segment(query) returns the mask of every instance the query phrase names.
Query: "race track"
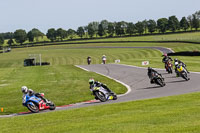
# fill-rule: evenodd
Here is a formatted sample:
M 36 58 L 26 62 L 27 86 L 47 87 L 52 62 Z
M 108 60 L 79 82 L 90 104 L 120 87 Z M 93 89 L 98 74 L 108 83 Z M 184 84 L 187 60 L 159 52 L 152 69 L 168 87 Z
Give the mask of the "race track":
M 158 72 L 162 74 L 165 79 L 166 85 L 167 86 L 161 87 L 155 84 L 151 84 L 147 75 L 147 69 L 138 67 L 119 64 L 96 64 L 94 65 L 77 65 L 78 68 L 88 71 L 95 72 L 113 79 L 123 84 L 129 89 L 127 93 L 118 97 L 118 99 L 114 101 L 100 102 L 96 100 L 93 100 L 79 103 L 61 106 L 56 108 L 56 110 L 65 110 L 69 109 L 76 108 L 91 106 L 104 104 L 108 104 L 120 102 L 124 102 L 137 100 L 154 98 L 168 96 L 177 95 L 187 93 L 196 92 L 200 91 L 200 86 L 198 82 L 200 81 L 200 73 L 190 72 L 189 76 L 191 80 L 187 81 L 186 81 L 180 77 L 175 77 L 175 73 L 171 74 L 169 74 L 164 70 L 159 69 Z M 32 114 L 27 112 L 23 112 L 21 113 L 14 114 L 8 115 L 4 115 L 0 116 L 1 117 L 9 117 L 28 114 Z M 169 53 L 171 49 L 161 48 L 158 47 L 157 49 L 164 53 Z M 49 110 L 44 110 L 46 111 L 42 111 L 39 113 L 49 112 Z M 108 86 L 109 88 L 109 83 Z
M 171 74 L 168 74 L 165 70 L 157 69 L 159 73 L 161 73 L 165 79 L 166 85 L 167 86 L 161 87 L 159 86 L 154 84 L 150 84 L 150 81 L 147 75 L 147 69 L 145 68 L 141 68 L 132 66 L 116 64 L 97 64 L 95 65 L 84 65 L 76 66 L 85 70 L 95 72 L 100 74 L 114 79 L 123 83 L 128 87 L 129 87 L 130 91 L 124 95 L 121 95 L 117 100 L 113 101 L 113 100 L 105 102 L 100 102 L 96 100 L 89 101 L 60 107 L 57 108 L 57 110 L 63 110 L 67 109 L 84 107 L 89 106 L 95 105 L 106 104 L 131 101 L 145 99 L 156 98 L 160 97 L 176 95 L 200 91 L 200 87 L 198 83 L 200 80 L 200 74 L 196 73 L 190 73 L 189 76 L 192 80 L 186 81 L 180 77 L 176 77 L 175 73 Z

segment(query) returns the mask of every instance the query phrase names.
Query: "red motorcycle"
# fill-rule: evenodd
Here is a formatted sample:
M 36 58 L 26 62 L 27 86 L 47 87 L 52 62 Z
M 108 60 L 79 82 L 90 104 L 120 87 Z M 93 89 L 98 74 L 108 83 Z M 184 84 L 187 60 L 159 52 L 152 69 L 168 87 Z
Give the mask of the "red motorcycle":
M 165 65 L 165 68 L 167 72 L 172 74 L 173 72 L 173 63 L 172 65 L 171 61 L 167 61 Z

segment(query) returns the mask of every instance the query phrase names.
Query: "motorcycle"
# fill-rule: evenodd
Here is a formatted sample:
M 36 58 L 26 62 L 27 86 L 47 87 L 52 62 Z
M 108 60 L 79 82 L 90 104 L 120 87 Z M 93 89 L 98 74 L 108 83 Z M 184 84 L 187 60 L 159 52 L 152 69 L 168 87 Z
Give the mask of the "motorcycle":
M 87 60 L 88 65 L 92 64 L 91 63 L 91 57 L 88 57 Z
M 153 83 L 154 83 L 161 86 L 162 87 L 166 85 L 164 81 L 164 78 L 160 75 L 157 73 L 153 73 L 153 78 L 152 79 Z
M 187 72 L 183 66 L 182 65 L 178 65 L 177 68 L 177 74 L 181 76 L 181 77 L 187 81 L 191 79 L 189 78 Z
M 172 61 L 168 61 L 166 64 L 166 70 L 167 72 L 172 74 L 173 72 L 173 66 L 171 62 Z
M 28 94 L 26 94 L 23 98 L 22 105 L 23 103 L 23 106 L 27 107 L 31 112 L 36 113 L 37 113 L 41 110 L 49 109 L 51 110 L 55 110 L 56 107 L 54 103 L 48 100 L 48 103 L 46 102 L 42 99 L 34 95 L 31 95 L 31 96 Z M 44 96 L 43 92 L 41 95 L 42 96 Z
M 117 100 L 117 95 L 113 92 L 109 92 L 101 86 L 99 87 L 95 87 L 92 89 L 93 93 L 93 95 L 94 95 L 96 100 L 101 100 L 99 101 L 104 102 L 108 100 Z

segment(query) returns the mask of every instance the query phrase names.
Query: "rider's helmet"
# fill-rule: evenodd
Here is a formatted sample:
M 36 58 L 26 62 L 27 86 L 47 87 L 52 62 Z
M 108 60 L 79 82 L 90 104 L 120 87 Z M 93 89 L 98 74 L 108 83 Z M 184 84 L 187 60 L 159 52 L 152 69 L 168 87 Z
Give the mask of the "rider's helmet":
M 34 93 L 35 92 L 31 89 L 27 90 L 29 91 L 29 95 L 33 95 Z
M 174 62 L 177 62 L 179 60 L 176 58 L 175 57 Z
M 165 52 L 164 56 L 166 57 L 167 55 Z
M 27 92 L 28 94 L 28 90 L 27 86 L 22 86 L 21 89 L 22 93 L 26 94 Z
M 95 82 L 93 78 L 92 78 L 90 79 L 89 80 L 89 84 L 91 85 L 95 83 L 93 82 Z
M 152 68 L 150 67 L 148 67 L 148 72 L 151 72 L 152 70 Z

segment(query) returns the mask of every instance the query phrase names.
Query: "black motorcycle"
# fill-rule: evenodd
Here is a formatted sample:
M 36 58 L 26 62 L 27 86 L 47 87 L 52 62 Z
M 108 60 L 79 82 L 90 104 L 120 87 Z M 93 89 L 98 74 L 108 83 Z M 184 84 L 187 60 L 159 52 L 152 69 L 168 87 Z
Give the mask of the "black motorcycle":
M 164 81 L 164 78 L 160 75 L 157 73 L 153 73 L 152 77 L 153 75 L 152 82 L 153 83 L 154 83 L 161 86 L 162 87 L 166 85 Z

